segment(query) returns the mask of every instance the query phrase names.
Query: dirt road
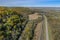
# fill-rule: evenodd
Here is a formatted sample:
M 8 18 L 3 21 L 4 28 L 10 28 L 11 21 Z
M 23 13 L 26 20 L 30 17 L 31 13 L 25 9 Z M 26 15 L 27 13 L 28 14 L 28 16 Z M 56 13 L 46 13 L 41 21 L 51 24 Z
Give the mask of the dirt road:
M 46 28 L 46 40 L 50 40 L 49 39 L 48 27 L 47 17 L 44 15 L 43 14 L 44 19 L 44 23 Z

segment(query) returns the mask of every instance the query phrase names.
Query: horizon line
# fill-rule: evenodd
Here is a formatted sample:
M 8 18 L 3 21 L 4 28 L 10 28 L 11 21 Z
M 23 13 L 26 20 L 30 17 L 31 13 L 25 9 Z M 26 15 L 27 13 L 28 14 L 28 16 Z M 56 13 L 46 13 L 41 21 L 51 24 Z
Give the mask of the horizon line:
M 38 5 L 38 6 L 37 5 L 31 6 L 27 6 L 29 5 L 25 6 L 27 5 L 17 6 L 12 6 L 4 5 L 0 5 L 0 7 L 55 7 L 60 7 L 60 6 L 42 6 Z

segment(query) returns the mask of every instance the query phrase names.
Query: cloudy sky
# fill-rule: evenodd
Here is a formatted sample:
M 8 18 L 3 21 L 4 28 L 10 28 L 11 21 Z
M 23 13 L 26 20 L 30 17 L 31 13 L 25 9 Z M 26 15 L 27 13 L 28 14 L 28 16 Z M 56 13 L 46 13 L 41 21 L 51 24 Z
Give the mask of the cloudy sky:
M 33 7 L 60 7 L 60 0 L 0 0 L 0 6 L 20 6 Z

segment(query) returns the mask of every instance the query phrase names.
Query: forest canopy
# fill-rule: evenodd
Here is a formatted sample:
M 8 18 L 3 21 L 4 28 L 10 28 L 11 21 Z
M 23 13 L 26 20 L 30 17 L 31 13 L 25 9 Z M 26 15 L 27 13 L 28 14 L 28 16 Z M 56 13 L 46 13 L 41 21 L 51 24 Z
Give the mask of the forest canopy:
M 21 34 L 22 30 L 23 30 L 28 19 L 26 15 L 26 17 L 20 14 L 17 14 L 19 13 L 11 9 L 5 8 L 1 8 L 0 6 L 0 40 L 17 40 L 18 38 Z M 23 23 L 24 23 L 24 24 L 23 25 Z M 23 27 L 22 28 L 22 26 L 23 26 Z

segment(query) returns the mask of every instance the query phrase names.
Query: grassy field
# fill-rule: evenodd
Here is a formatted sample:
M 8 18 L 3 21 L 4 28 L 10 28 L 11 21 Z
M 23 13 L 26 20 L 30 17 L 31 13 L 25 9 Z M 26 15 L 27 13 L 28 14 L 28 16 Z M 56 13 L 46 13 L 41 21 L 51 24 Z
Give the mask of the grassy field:
M 49 30 L 50 40 L 60 40 L 60 35 L 59 37 L 60 34 L 60 30 L 59 32 L 60 28 L 60 17 L 55 18 L 57 17 L 50 17 L 48 18 L 49 26 Z

